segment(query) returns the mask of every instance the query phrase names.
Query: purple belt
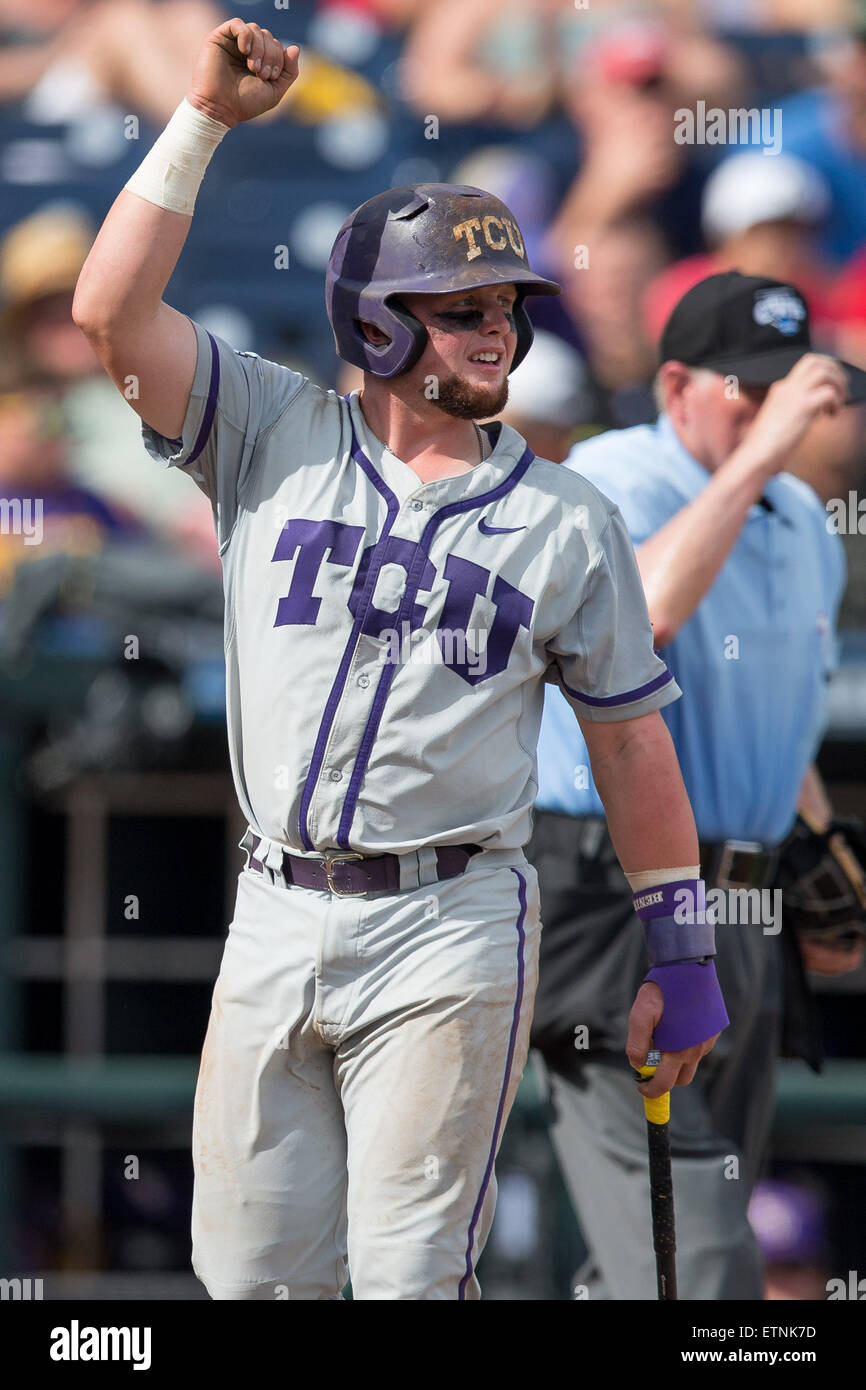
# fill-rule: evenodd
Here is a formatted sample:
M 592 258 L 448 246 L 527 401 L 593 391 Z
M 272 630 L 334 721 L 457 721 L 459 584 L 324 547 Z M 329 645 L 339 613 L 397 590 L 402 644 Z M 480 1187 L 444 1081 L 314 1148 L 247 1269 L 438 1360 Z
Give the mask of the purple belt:
M 348 897 L 379 891 L 400 892 L 400 861 L 397 855 L 362 856 L 356 853 L 339 851 L 327 854 L 323 859 L 303 858 L 282 850 L 282 867 L 285 883 Z M 436 877 L 440 882 L 458 876 L 464 872 L 472 856 L 481 851 L 481 845 L 465 845 L 436 847 Z M 262 839 L 254 836 L 249 860 L 251 868 L 263 873 L 263 864 L 254 857 Z

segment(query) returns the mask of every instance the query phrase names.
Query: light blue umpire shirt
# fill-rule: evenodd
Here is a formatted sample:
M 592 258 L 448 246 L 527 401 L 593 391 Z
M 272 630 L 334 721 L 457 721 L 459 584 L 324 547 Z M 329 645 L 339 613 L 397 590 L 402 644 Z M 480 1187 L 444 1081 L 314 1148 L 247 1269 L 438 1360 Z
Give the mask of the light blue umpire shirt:
M 845 583 L 845 557 L 840 537 L 827 531 L 827 512 L 812 488 L 795 476 L 782 472 L 767 482 L 763 494 L 770 507 L 752 506 L 722 570 L 696 610 L 669 645 L 659 652 L 684 694 L 660 712 L 671 732 L 702 842 L 737 839 L 777 844 L 792 827 L 802 777 L 817 751 L 826 722 L 827 682 L 836 661 L 835 623 Z M 563 464 L 584 476 L 619 507 L 636 548 L 699 495 L 712 476 L 682 446 L 668 417 L 662 414 L 655 424 L 608 432 L 577 445 Z M 548 689 L 538 751 L 539 779 L 538 808 L 584 817 L 605 814 L 592 778 L 587 749 L 574 713 L 556 686 Z

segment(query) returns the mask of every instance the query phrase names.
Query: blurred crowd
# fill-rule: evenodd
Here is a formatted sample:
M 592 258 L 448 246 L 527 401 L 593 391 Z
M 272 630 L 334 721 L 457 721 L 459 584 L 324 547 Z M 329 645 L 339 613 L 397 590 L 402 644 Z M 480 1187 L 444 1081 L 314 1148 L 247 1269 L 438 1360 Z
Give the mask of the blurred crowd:
M 791 280 L 807 296 L 816 343 L 866 366 L 866 9 L 839 0 L 816 9 L 794 0 L 731 5 L 544 0 L 294 0 L 290 9 L 247 2 L 243 13 L 304 44 L 301 80 L 268 127 L 268 158 L 287 152 L 279 177 L 291 188 L 298 134 L 318 140 L 318 165 L 297 170 L 300 199 L 310 215 L 296 235 L 326 242 L 347 191 L 346 168 L 363 197 L 385 183 L 437 178 L 486 186 L 511 205 L 521 223 L 532 264 L 564 284 L 562 300 L 533 302 L 539 341 L 513 382 L 507 417 L 540 453 L 559 461 L 579 436 L 654 418 L 652 386 L 659 333 L 675 301 L 702 276 L 724 267 Z M 182 96 L 203 35 L 231 10 L 210 0 L 0 0 L 0 193 L 0 296 L 0 488 L 8 499 L 44 498 L 45 546 L 95 546 L 107 535 L 130 543 L 154 535 L 216 569 L 208 507 L 186 480 L 155 469 L 141 453 L 135 417 L 102 373 L 69 313 L 74 285 L 103 210 Z M 277 316 L 264 324 L 250 308 L 244 281 L 208 267 L 208 248 L 226 234 L 203 217 L 175 304 L 246 347 L 286 361 L 344 390 L 355 383 L 328 346 L 325 322 L 285 289 Z M 862 409 L 814 426 L 795 465 L 824 500 L 845 495 L 862 481 Z M 711 134 L 679 142 L 678 112 L 757 112 L 757 121 L 715 144 Z M 36 548 L 10 524 L 1 538 L 0 594 Z M 278 245 L 286 231 L 278 205 L 261 209 Z M 274 268 L 259 264 L 249 274 L 270 289 Z M 345 137 L 348 123 L 357 145 L 380 146 L 365 160 Z M 320 284 L 322 249 L 306 258 Z
M 430 150 L 436 148 L 435 177 L 487 186 L 516 210 L 534 267 L 563 281 L 562 301 L 535 303 L 539 344 L 514 379 L 508 417 L 539 452 L 560 461 L 578 435 L 652 418 L 656 343 L 669 311 L 689 286 L 721 267 L 792 280 L 808 298 L 816 342 L 866 365 L 866 8 L 775 3 L 746 6 L 591 4 L 560 0 L 326 0 L 249 16 L 304 32 L 304 77 L 277 118 L 285 126 L 333 125 L 335 118 L 378 109 L 395 129 L 417 127 L 417 139 L 396 144 L 391 175 L 432 177 Z M 101 210 L 75 197 L 74 167 L 53 172 L 35 132 L 68 126 L 73 158 L 95 142 L 95 118 L 164 124 L 184 90 L 203 35 L 230 11 L 210 0 L 0 0 L 0 116 L 14 124 L 0 159 L 0 184 L 29 186 L 33 211 L 16 222 L 0 221 L 1 365 L 0 388 L 0 483 L 9 499 L 39 492 L 54 520 L 50 538 L 59 545 L 92 545 L 103 532 L 129 538 L 153 530 L 214 566 L 207 508 L 185 480 L 157 473 L 140 452 L 136 420 L 103 375 L 70 315 L 72 292 Z M 815 426 L 797 466 L 824 500 L 856 488 L 862 474 L 862 410 Z M 297 320 L 289 286 L 279 320 L 262 341 L 254 317 L 228 323 L 251 346 L 328 378 L 328 366 Z M 677 113 L 699 109 L 769 112 L 774 147 L 759 122 L 722 143 L 678 143 Z M 32 550 L 4 534 L 0 585 Z M 383 42 L 394 57 L 375 82 L 369 58 Z M 22 179 L 28 125 L 35 168 Z M 331 384 L 353 385 L 334 358 Z M 340 157 L 332 165 L 335 198 L 341 189 Z M 440 163 L 457 146 L 462 153 L 449 168 Z M 197 260 L 190 251 L 186 274 L 195 280 Z

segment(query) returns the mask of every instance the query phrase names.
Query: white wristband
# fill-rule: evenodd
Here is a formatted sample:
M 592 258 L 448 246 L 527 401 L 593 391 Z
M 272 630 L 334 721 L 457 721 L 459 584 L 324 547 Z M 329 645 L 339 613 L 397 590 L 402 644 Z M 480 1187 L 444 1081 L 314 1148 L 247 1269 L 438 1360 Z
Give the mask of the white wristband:
M 632 892 L 636 893 L 666 883 L 700 879 L 700 865 L 641 871 L 625 874 Z
M 198 191 L 210 160 L 219 143 L 230 128 L 199 111 L 184 98 L 173 114 L 164 130 L 125 186 L 127 190 L 156 205 L 192 217 Z

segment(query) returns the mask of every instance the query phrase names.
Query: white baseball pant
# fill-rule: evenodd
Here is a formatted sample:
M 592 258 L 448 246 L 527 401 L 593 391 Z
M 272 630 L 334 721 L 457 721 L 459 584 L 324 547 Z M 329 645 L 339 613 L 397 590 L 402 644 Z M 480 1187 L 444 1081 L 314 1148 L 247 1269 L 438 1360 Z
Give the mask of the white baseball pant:
M 349 898 L 283 884 L 270 870 L 244 869 L 213 1000 L 196 1093 L 194 1127 L 193 1267 L 214 1299 L 336 1299 L 350 1274 L 354 1300 L 478 1299 L 481 1292 L 473 1270 L 490 1228 L 496 1196 L 494 1159 L 526 1060 L 536 983 L 540 922 L 536 873 L 518 850 L 477 853 L 462 876 L 407 891 Z

